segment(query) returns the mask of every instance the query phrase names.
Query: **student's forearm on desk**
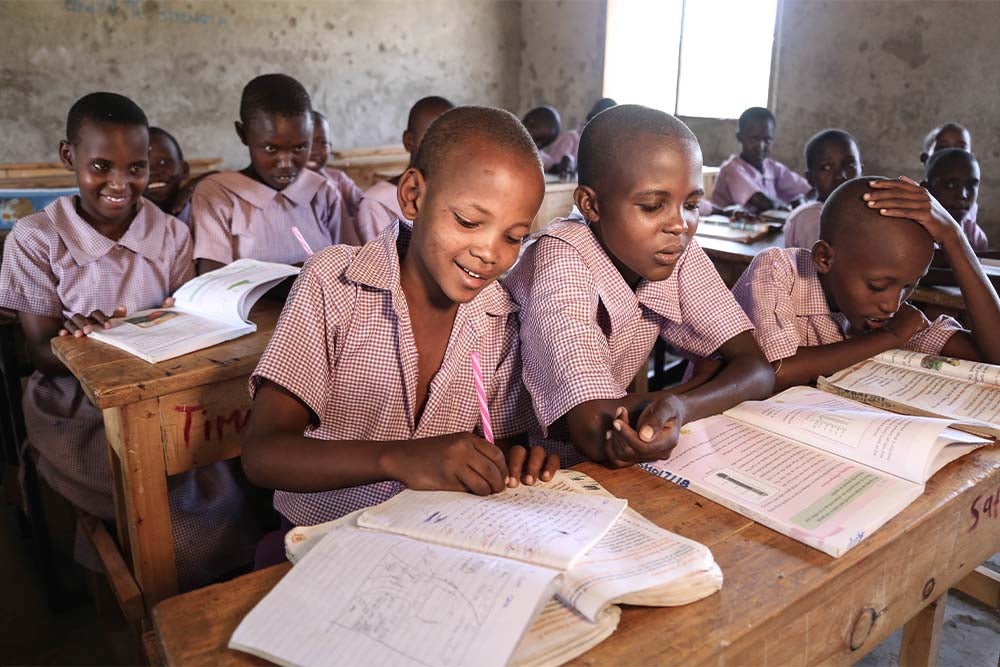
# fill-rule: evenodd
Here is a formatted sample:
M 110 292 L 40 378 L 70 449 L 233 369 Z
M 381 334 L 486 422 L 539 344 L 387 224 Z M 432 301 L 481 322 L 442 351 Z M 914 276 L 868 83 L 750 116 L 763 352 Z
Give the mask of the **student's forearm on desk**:
M 795 355 L 782 360 L 776 373 L 774 391 L 778 392 L 793 386 L 812 384 L 818 377 L 831 374 L 876 355 L 899 346 L 902 342 L 893 334 L 885 329 L 831 344 L 799 347 Z
M 950 265 L 963 297 L 972 332 L 972 337 L 984 362 L 995 364 L 1000 363 L 1000 335 L 996 335 L 1000 328 L 1000 299 L 985 273 L 982 266 L 960 228 L 954 226 L 948 236 L 943 240 L 942 247 Z
M 763 356 L 763 355 L 741 355 L 727 361 L 720 372 L 701 386 L 679 395 L 684 407 L 684 419 L 685 423 L 720 413 L 736 404 L 746 400 L 758 400 L 766 398 L 771 395 L 774 384 L 774 372 Z

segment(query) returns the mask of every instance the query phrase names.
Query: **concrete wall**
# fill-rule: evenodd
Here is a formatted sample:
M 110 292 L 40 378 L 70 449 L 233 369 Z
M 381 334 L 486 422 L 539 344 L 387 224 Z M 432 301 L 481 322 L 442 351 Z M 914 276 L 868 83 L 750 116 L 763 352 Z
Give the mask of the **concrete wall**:
M 551 104 L 561 111 L 563 130 L 575 128 L 584 118 L 594 102 L 602 96 L 603 80 L 606 4 L 604 0 L 527 0 L 522 7 L 521 25 L 522 41 L 520 80 L 521 115 L 529 109 L 542 104 Z
M 186 2 L 169 0 L 1 0 L 0 25 L 5 26 L 0 71 L 0 162 L 54 160 L 69 106 L 84 93 L 104 89 L 129 95 L 143 107 L 152 122 L 175 132 L 188 154 L 223 156 L 229 166 L 243 167 L 247 157 L 233 130 L 242 86 L 255 75 L 280 70 L 299 78 L 312 93 L 314 105 L 332 117 L 334 146 L 362 146 L 398 142 L 412 101 L 429 94 L 443 94 L 458 103 L 477 102 L 519 109 L 521 2 L 498 0 L 424 0 L 418 4 L 401 0 L 314 0 L 306 2 L 243 0 Z

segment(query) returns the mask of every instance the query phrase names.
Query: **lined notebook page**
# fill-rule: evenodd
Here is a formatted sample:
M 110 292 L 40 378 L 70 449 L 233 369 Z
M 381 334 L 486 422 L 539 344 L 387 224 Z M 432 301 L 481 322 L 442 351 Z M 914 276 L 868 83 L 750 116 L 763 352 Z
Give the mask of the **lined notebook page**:
M 564 570 L 570 567 L 599 541 L 627 506 L 626 500 L 523 486 L 484 497 L 458 492 L 405 490 L 386 502 L 365 511 L 358 517 L 358 525 L 365 528 L 405 535 L 424 541 L 506 557 Z
M 552 595 L 558 572 L 545 568 L 342 526 L 329 532 L 248 615 L 234 632 L 228 647 L 251 653 L 285 666 L 378 664 L 457 667 L 465 665 L 504 666 L 527 627 Z

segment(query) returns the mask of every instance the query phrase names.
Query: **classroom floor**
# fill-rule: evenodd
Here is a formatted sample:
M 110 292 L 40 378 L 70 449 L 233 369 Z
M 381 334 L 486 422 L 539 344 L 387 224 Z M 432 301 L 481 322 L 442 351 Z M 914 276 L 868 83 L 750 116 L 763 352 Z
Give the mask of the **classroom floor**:
M 54 613 L 46 605 L 42 589 L 32 565 L 27 547 L 18 534 L 12 515 L 8 508 L 0 506 L 0 615 L 0 665 L 125 665 L 130 663 L 128 640 L 124 630 L 113 619 L 99 618 L 92 603 L 86 601 L 67 611 Z M 947 605 L 939 665 L 943 667 L 994 667 L 1000 654 L 1000 615 L 958 594 L 951 594 Z M 893 667 L 897 666 L 901 635 L 898 631 L 857 664 L 863 667 Z M 1000 571 L 1000 553 L 991 564 Z

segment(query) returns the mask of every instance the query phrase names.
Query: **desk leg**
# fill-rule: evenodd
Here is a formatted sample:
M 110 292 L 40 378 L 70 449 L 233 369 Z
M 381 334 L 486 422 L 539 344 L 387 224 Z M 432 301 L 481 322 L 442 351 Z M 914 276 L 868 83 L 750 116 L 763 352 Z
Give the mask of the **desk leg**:
M 109 444 L 117 456 L 118 470 L 115 474 L 116 482 L 120 482 L 121 501 L 116 501 L 116 510 L 123 514 L 127 531 L 133 573 L 142 592 L 147 609 L 151 610 L 161 600 L 177 594 L 178 588 L 168 497 L 167 479 L 158 405 L 155 398 L 124 406 L 105 410 L 105 425 Z M 120 524 L 119 531 L 127 532 Z
M 899 657 L 899 665 L 903 667 L 918 666 L 936 667 L 939 655 L 941 635 L 947 598 L 947 591 L 926 607 L 903 626 L 903 633 L 902 644 Z

